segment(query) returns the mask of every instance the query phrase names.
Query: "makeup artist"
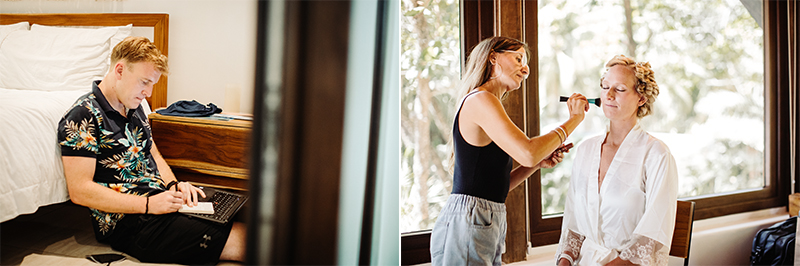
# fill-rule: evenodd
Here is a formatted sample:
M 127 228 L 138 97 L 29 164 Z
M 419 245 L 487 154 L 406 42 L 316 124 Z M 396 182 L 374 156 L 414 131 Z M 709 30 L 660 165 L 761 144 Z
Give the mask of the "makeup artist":
M 505 112 L 501 101 L 508 92 L 518 89 L 522 81 L 528 77 L 529 71 L 528 60 L 529 52 L 526 44 L 514 39 L 503 37 L 493 37 L 481 41 L 470 53 L 460 89 L 461 100 L 458 105 L 453 128 L 454 162 L 454 181 L 453 190 L 433 229 L 430 246 L 433 265 L 500 265 L 505 244 L 506 222 L 505 200 L 508 193 L 540 168 L 550 168 L 562 161 L 563 153 L 572 145 L 562 145 L 567 137 L 583 120 L 589 106 L 585 97 L 577 93 L 572 95 L 567 102 L 570 118 L 563 124 L 546 134 L 530 138 L 514 124 Z M 512 158 L 522 165 L 512 170 Z

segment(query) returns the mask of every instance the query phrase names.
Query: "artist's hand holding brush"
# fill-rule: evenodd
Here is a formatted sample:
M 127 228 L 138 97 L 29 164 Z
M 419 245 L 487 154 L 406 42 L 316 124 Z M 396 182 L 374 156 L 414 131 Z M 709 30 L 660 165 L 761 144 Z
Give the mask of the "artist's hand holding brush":
M 589 110 L 589 103 L 586 98 L 586 97 L 578 93 L 573 93 L 566 101 L 569 109 L 570 117 L 564 125 L 559 126 L 560 129 L 555 130 L 561 142 L 559 146 L 549 155 L 539 162 L 538 167 L 541 168 L 552 168 L 563 160 L 565 154 L 573 147 L 573 143 L 564 144 L 568 136 L 575 128 L 578 124 L 582 122 L 585 116 L 585 112 Z
M 567 105 L 570 113 L 570 118 L 575 117 L 579 118 L 579 121 L 583 121 L 585 114 L 589 109 L 589 103 L 586 97 L 578 93 L 573 93 L 567 101 Z

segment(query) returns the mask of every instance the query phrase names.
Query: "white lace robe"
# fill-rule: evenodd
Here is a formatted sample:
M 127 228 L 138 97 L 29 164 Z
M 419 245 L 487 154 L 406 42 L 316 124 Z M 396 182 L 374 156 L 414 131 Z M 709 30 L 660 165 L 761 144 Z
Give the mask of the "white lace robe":
M 675 222 L 678 179 L 675 161 L 668 148 L 663 142 L 651 136 L 637 125 L 629 133 L 621 144 L 610 165 L 598 193 L 598 177 L 601 148 L 605 134 L 588 139 L 576 148 L 574 164 L 564 214 L 561 237 L 556 257 L 556 264 L 561 257 L 570 257 L 576 265 L 603 265 L 618 257 L 640 265 L 667 265 L 670 246 Z

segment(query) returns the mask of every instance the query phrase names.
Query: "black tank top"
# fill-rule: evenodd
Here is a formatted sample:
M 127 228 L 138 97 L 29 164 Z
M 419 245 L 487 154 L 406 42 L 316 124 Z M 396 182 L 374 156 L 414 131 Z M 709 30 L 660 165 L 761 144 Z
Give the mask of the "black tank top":
M 454 123 L 453 132 L 455 165 L 454 166 L 454 182 L 452 194 L 464 194 L 474 196 L 496 202 L 504 203 L 507 196 L 510 182 L 510 173 L 512 166 L 512 161 L 509 155 L 493 142 L 483 147 L 474 146 L 466 142 L 460 133 L 459 122 L 460 111 L 463 106 L 463 101 L 457 112 Z M 473 92 L 464 97 L 464 101 L 470 96 L 476 92 Z

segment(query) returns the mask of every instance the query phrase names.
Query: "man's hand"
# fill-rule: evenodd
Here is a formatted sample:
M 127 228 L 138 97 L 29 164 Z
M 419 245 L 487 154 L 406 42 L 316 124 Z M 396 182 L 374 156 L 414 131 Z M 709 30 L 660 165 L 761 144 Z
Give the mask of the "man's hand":
M 148 212 L 150 214 L 163 214 L 170 213 L 178 211 L 181 207 L 183 202 L 182 198 L 184 193 L 169 190 L 150 197 L 149 199 Z
M 202 189 L 194 186 L 188 182 L 179 182 L 176 186 L 178 191 L 182 193 L 182 202 L 191 207 L 198 205 L 199 198 L 198 193 L 205 199 L 206 196 Z

